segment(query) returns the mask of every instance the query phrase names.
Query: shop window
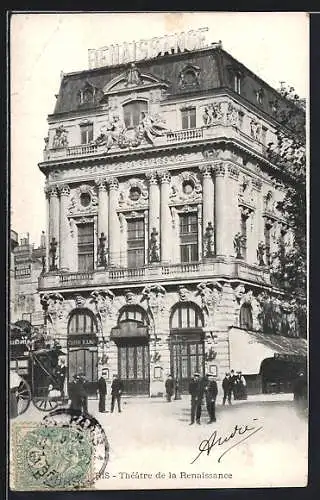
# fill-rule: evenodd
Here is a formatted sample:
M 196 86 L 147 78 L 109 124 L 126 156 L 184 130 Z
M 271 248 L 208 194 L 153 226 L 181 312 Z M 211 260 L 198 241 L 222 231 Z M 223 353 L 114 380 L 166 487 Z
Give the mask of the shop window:
M 127 103 L 123 105 L 124 122 L 127 129 L 132 129 L 138 126 L 141 121 L 141 113 L 143 112 L 147 113 L 148 109 L 147 101 L 138 100 L 136 101 Z
M 198 261 L 198 223 L 197 214 L 180 214 L 179 218 L 180 220 L 180 252 L 181 262 L 193 262 Z
M 252 310 L 251 306 L 248 304 L 243 304 L 240 310 L 240 328 L 242 328 L 247 330 L 251 330 L 253 329 Z
M 182 129 L 185 129 L 196 128 L 196 109 L 197 108 L 194 107 L 190 108 L 182 109 L 181 111 Z

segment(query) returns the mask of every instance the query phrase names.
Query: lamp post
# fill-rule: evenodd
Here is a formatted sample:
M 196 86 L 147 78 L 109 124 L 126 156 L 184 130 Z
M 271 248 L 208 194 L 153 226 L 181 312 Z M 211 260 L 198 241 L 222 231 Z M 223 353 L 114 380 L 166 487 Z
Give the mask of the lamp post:
M 178 348 L 179 344 L 178 341 L 179 337 L 176 333 L 176 335 L 172 335 L 171 346 L 172 344 L 172 349 L 174 350 L 175 362 L 175 391 L 174 400 L 180 400 L 181 398 L 179 387 L 179 383 L 178 381 L 179 377 L 178 362 Z

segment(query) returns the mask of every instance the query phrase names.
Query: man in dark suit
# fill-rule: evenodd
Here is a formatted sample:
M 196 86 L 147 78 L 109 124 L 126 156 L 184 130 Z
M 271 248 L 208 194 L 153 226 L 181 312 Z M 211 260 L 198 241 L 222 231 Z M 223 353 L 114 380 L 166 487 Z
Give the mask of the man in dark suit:
M 73 375 L 73 379 L 69 386 L 69 396 L 71 400 L 71 403 L 70 408 L 74 410 L 80 410 L 82 409 L 82 405 L 80 391 L 81 393 L 80 386 L 80 381 L 77 375 L 75 375 L 77 374 Z
M 227 399 L 230 406 L 231 403 L 231 392 L 232 390 L 231 385 L 231 381 L 230 374 L 231 373 L 227 372 L 222 382 L 223 394 L 223 404 L 224 406 Z
M 189 425 L 194 424 L 195 419 L 198 424 L 200 424 L 201 412 L 201 408 L 204 389 L 204 386 L 199 373 L 194 373 L 193 379 L 190 381 L 189 388 L 189 392 L 191 396 L 191 421 Z
M 215 410 L 215 403 L 218 392 L 217 384 L 212 374 L 208 373 L 210 374 L 207 374 L 207 384 L 205 388 L 206 404 L 209 417 L 209 419 L 208 423 L 211 423 L 216 421 Z
M 113 380 L 111 388 L 111 413 L 113 413 L 115 402 L 116 400 L 117 402 L 118 408 L 118 412 L 121 412 L 121 404 L 120 404 L 122 392 L 123 392 L 123 385 L 122 381 L 117 377 L 119 376 L 115 374 L 114 376 L 113 374 Z
M 104 372 L 102 372 L 102 374 L 98 381 L 99 401 L 99 412 L 103 412 L 102 413 L 106 412 L 105 407 L 105 402 L 107 391 L 106 377 L 106 373 Z
M 175 384 L 173 378 L 171 374 L 169 374 L 167 379 L 165 383 L 165 385 L 167 401 L 170 402 L 174 392 L 174 386 Z

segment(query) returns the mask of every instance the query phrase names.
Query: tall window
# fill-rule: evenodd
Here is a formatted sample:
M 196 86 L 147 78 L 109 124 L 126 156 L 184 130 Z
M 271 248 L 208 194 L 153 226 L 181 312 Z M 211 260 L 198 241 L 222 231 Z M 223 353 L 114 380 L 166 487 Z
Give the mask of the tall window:
M 129 129 L 135 128 L 139 124 L 141 120 L 141 112 L 147 112 L 148 107 L 146 101 L 136 100 L 138 101 L 131 102 L 123 105 L 124 120 L 126 128 Z
M 180 214 L 180 248 L 181 262 L 190 262 L 198 260 L 198 226 L 197 213 L 193 214 Z
M 97 334 L 97 326 L 96 321 L 93 315 L 90 311 L 82 310 L 74 312 L 70 318 L 68 326 L 68 333 L 72 335 L 83 334 Z
M 248 330 L 252 330 L 253 326 L 252 313 L 252 309 L 250 305 L 248 304 L 243 304 L 240 310 L 240 328 L 246 329 Z
M 93 270 L 94 266 L 94 227 L 93 223 L 87 223 L 83 224 L 78 224 L 78 269 L 80 271 L 89 271 Z
M 133 268 L 143 266 L 145 262 L 145 258 L 144 225 L 144 219 L 136 219 L 132 220 L 127 220 L 127 245 L 128 267 Z
M 80 125 L 81 137 L 81 144 L 86 144 L 90 143 L 93 139 L 93 124 L 91 123 L 87 123 L 89 124 L 84 124 Z
M 181 112 L 182 125 L 182 129 L 186 129 L 195 128 L 196 126 L 196 108 L 188 108 L 186 109 L 182 109 Z

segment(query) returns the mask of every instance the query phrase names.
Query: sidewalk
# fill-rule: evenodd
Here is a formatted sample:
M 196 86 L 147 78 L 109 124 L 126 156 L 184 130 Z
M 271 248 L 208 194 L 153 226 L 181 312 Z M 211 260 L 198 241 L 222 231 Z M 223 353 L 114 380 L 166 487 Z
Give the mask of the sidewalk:
M 293 393 L 274 393 L 272 394 L 260 394 L 248 395 L 248 400 L 232 400 L 232 405 L 244 404 L 250 402 L 276 402 L 293 401 Z M 159 397 L 137 396 L 129 396 L 123 395 L 122 400 L 125 404 L 129 404 L 132 402 L 139 402 L 139 404 L 147 404 L 163 402 L 165 399 L 165 397 Z M 176 401 L 173 397 L 171 402 L 178 402 L 180 401 L 189 403 L 190 396 L 186 394 L 183 394 L 180 399 Z M 218 395 L 217 406 L 222 405 L 222 395 L 220 398 Z

